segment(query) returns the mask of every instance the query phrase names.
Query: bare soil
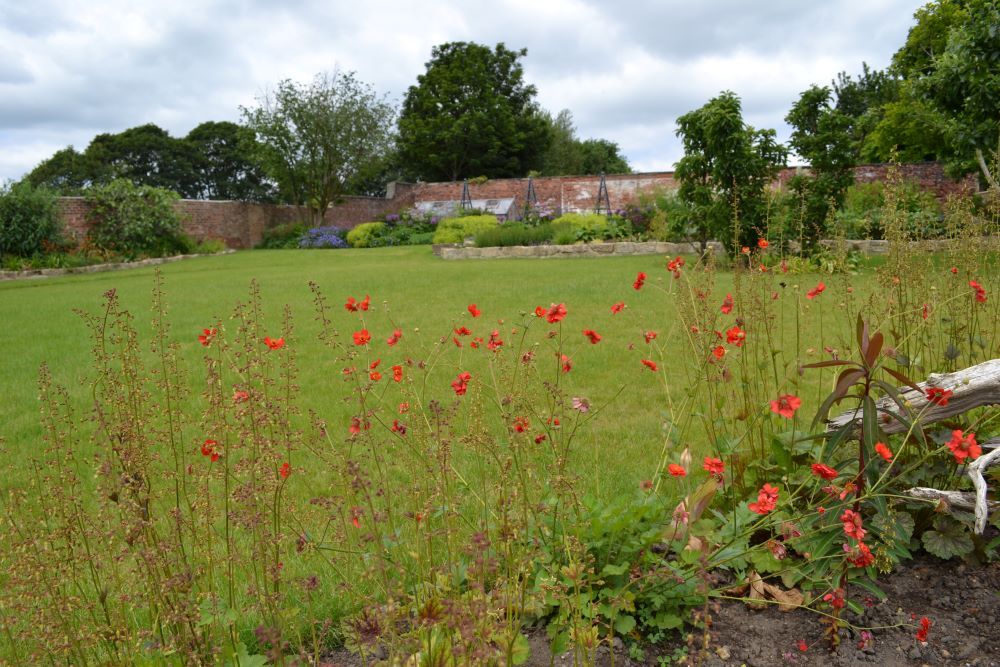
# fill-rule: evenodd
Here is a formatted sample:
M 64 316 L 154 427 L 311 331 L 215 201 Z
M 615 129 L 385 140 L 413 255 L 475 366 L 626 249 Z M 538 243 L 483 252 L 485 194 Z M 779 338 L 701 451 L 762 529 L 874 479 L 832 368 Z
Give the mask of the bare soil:
M 882 602 L 856 591 L 866 607 L 860 616 L 846 615 L 856 626 L 871 628 L 869 637 L 858 631 L 842 629 L 840 645 L 832 651 L 823 636 L 824 627 L 817 614 L 801 610 L 784 613 L 773 607 L 756 611 L 737 601 L 721 601 L 713 605 L 708 649 L 702 648 L 704 631 L 697 630 L 661 645 L 643 647 L 643 658 L 631 657 L 623 644 L 599 647 L 591 659 L 600 667 L 625 667 L 674 664 L 686 654 L 687 660 L 679 664 L 696 664 L 708 667 L 794 665 L 802 667 L 907 666 L 959 666 L 1000 667 L 1000 638 L 995 633 L 1000 624 L 1000 563 L 968 565 L 922 555 L 883 578 L 879 584 L 888 597 Z M 529 637 L 532 652 L 526 665 L 530 667 L 567 667 L 575 664 L 571 653 L 552 657 L 544 631 L 535 631 Z M 351 667 L 362 664 L 357 657 L 343 651 L 328 656 L 326 666 Z M 917 622 L 924 615 L 933 621 L 927 642 L 919 642 L 915 637 Z M 801 651 L 800 642 L 804 640 L 807 650 Z M 593 664 L 588 660 L 576 664 Z

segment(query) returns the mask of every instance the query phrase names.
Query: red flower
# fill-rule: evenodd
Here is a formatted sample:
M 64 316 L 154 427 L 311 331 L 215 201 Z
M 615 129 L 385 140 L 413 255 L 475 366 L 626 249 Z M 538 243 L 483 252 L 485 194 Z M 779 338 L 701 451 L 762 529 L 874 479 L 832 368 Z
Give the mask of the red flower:
M 354 344 L 358 346 L 367 345 L 371 339 L 371 335 L 367 329 L 363 329 L 353 333 Z
M 847 543 L 843 545 L 844 551 L 848 554 L 846 557 L 851 564 L 857 567 L 867 567 L 875 563 L 875 558 L 867 545 L 860 541 L 853 550 Z
M 725 466 L 722 460 L 718 458 L 706 457 L 704 459 L 703 468 L 713 476 L 719 476 L 723 474 Z
M 207 328 L 203 329 L 203 333 L 198 336 L 199 342 L 204 346 L 208 347 L 217 333 L 217 329 L 213 328 Z
M 387 339 L 387 343 L 390 347 L 394 346 L 398 343 L 402 336 L 402 331 L 399 329 L 395 329 L 392 335 Z
M 933 623 L 926 617 L 922 617 L 920 620 L 920 629 L 917 631 L 916 636 L 917 640 L 922 642 L 926 642 L 928 637 L 928 632 Z
M 291 468 L 289 462 L 284 462 L 279 470 L 279 474 L 283 479 L 287 479 L 291 472 Z
M 355 529 L 360 528 L 360 519 L 363 515 L 363 510 L 358 507 L 352 507 L 351 512 L 351 522 Z
M 219 443 L 213 439 L 206 439 L 201 447 L 201 452 L 203 456 L 210 458 L 210 462 L 217 462 L 221 455 L 215 450 Z
M 563 372 L 566 373 L 570 372 L 572 368 L 572 361 L 570 357 L 564 354 L 560 356 L 561 367 Z
M 347 311 L 352 312 L 358 312 L 358 303 L 353 296 L 348 298 L 344 306 Z
M 461 342 L 457 337 L 453 337 L 453 341 L 455 345 L 455 346 L 460 348 L 464 346 L 462 344 Z
M 653 340 L 657 338 L 657 332 L 653 331 L 646 331 L 644 334 L 645 343 L 649 344 Z
M 842 609 L 845 605 L 846 600 L 845 600 L 843 588 L 837 588 L 831 593 L 824 594 L 823 600 L 829 603 L 835 609 Z
M 454 329 L 454 333 L 460 336 L 468 336 L 472 334 L 471 330 L 464 326 Z
M 481 312 L 478 308 L 476 304 L 470 304 L 467 308 L 469 313 L 471 314 L 474 319 L 480 316 Z
M 248 400 L 250 396 L 248 392 L 241 390 L 235 390 L 233 395 L 233 399 L 234 403 L 240 403 L 244 402 Z
M 808 646 L 804 639 L 800 639 L 797 645 L 798 650 L 802 652 L 806 652 L 808 650 Z
M 922 319 L 927 320 L 929 315 L 929 308 L 928 304 L 924 303 L 922 306 Z
M 379 382 L 382 377 L 382 376 L 381 372 L 377 371 L 371 371 L 369 375 L 370 379 L 374 382 Z
M 769 247 L 769 243 L 767 239 L 762 238 L 758 240 L 757 244 L 760 249 L 765 249 Z
M 641 359 L 641 363 L 652 371 L 657 371 L 658 369 L 657 364 L 653 361 L 646 359 Z
M 534 311 L 536 317 L 543 317 L 546 315 L 547 311 L 543 306 L 537 306 Z
M 602 340 L 602 337 L 596 332 L 593 330 L 587 329 L 583 331 L 583 335 L 589 338 L 591 344 L 596 344 Z
M 687 473 L 684 467 L 678 464 L 672 463 L 668 465 L 668 471 L 671 476 L 680 478 L 681 477 L 685 477 Z
M 535 436 L 534 440 L 535 444 L 540 444 L 547 439 L 545 434 L 540 434 L 536 436 Z
M 928 387 L 926 390 L 927 399 L 932 403 L 943 407 L 947 406 L 949 398 L 953 395 L 953 390 L 945 389 L 938 387 Z
M 681 256 L 677 256 L 667 264 L 667 268 L 669 271 L 676 272 L 685 265 L 685 261 Z
M 624 302 L 619 302 L 611 305 L 611 313 L 616 314 L 622 311 L 625 307 Z
M 866 533 L 863 527 L 862 517 L 856 512 L 847 508 L 841 516 L 840 520 L 843 524 L 843 530 L 846 535 L 859 541 L 863 539 Z
M 733 308 L 733 300 L 732 295 L 727 293 L 725 298 L 720 309 L 723 314 L 728 314 L 732 312 Z
M 759 492 L 757 501 L 748 503 L 748 508 L 753 512 L 758 514 L 765 515 L 772 511 L 776 508 L 779 492 L 777 488 L 765 483 Z
M 980 303 L 986 303 L 987 299 L 986 292 L 984 288 L 980 284 L 974 280 L 969 280 L 969 286 L 973 288 L 975 292 L 975 300 Z
M 399 404 L 398 409 L 399 414 L 404 414 L 408 412 L 410 407 L 408 402 L 403 402 Z
M 727 342 L 736 346 L 741 348 L 745 341 L 746 335 L 745 331 L 738 326 L 734 326 L 726 331 L 727 338 Z
M 501 338 L 498 330 L 493 330 L 490 335 L 489 340 L 487 344 L 488 349 L 492 351 L 496 350 L 503 346 L 503 342 Z
M 787 273 L 789 269 L 788 265 L 786 260 L 782 260 L 779 266 L 779 267 L 782 272 L 783 273 Z
M 391 431 L 397 433 L 402 436 L 406 435 L 407 428 L 404 424 L 400 422 L 396 419 L 394 419 L 391 427 Z
M 974 432 L 964 434 L 962 430 L 953 430 L 952 437 L 946 444 L 958 463 L 962 463 L 967 458 L 974 460 L 981 455 L 981 447 L 976 441 Z
M 358 305 L 361 311 L 369 311 L 370 299 L 369 295 L 366 295 L 363 301 L 362 300 Z
M 811 300 L 813 299 L 824 291 L 826 287 L 824 283 L 820 282 L 817 286 L 807 292 L 806 297 Z
M 795 396 L 786 394 L 778 397 L 777 399 L 770 402 L 771 411 L 787 419 L 792 419 L 796 410 L 801 406 L 802 400 Z
M 470 373 L 466 372 L 461 372 L 451 384 L 452 387 L 456 395 L 461 396 L 466 394 L 468 384 L 472 377 Z
M 822 463 L 815 463 L 811 465 L 812 474 L 825 480 L 830 480 L 835 479 L 839 475 L 838 471 Z
M 557 323 L 564 319 L 567 313 L 567 311 L 564 304 L 552 304 L 547 312 L 547 319 L 548 323 L 553 324 Z
M 522 416 L 514 418 L 512 425 L 514 430 L 518 433 L 522 433 L 529 429 L 530 425 L 529 418 Z
M 393 380 L 398 383 L 403 379 L 403 369 L 401 365 L 393 365 L 392 368 L 393 376 Z
M 712 355 L 718 360 L 722 359 L 726 353 L 726 349 L 722 345 L 718 345 L 712 349 Z
M 885 460 L 890 462 L 893 457 L 893 453 L 889 447 L 882 442 L 878 442 L 875 446 L 875 451 Z
M 283 348 L 285 344 L 284 338 L 273 339 L 269 337 L 265 337 L 263 342 L 272 350 L 277 350 Z
M 957 275 L 958 271 L 958 268 L 956 267 L 951 267 L 950 271 L 953 275 Z
M 643 287 L 645 281 L 647 276 L 644 272 L 639 272 L 633 284 L 633 288 L 638 291 Z

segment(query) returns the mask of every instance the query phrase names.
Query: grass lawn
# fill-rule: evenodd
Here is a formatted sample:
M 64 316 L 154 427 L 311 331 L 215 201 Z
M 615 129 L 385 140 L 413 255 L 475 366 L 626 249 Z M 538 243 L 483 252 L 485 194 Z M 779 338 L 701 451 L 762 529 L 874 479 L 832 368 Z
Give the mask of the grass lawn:
M 505 335 L 523 323 L 540 327 L 532 311 L 537 306 L 565 302 L 570 313 L 562 323 L 565 337 L 564 350 L 574 361 L 569 390 L 598 407 L 619 396 L 578 440 L 577 465 L 584 465 L 594 493 L 614 492 L 649 475 L 663 445 L 663 424 L 669 413 L 666 395 L 680 396 L 686 388 L 703 381 L 682 334 L 670 293 L 682 284 L 672 279 L 662 258 L 652 256 L 545 260 L 440 261 L 427 246 L 343 251 L 253 251 L 162 265 L 169 309 L 170 339 L 182 345 L 182 357 L 197 392 L 203 385 L 202 348 L 196 341 L 202 329 L 219 320 L 225 327 L 235 302 L 246 299 L 251 279 L 260 284 L 268 330 L 279 337 L 282 308 L 290 305 L 296 328 L 290 340 L 298 355 L 303 403 L 333 424 L 347 424 L 349 417 L 342 405 L 341 367 L 317 339 L 318 327 L 308 281 L 317 282 L 329 300 L 334 324 L 346 338 L 359 322 L 341 306 L 348 296 L 372 296 L 373 307 L 366 320 L 374 338 L 373 356 L 383 357 L 387 366 L 405 356 L 427 355 L 443 338 L 450 347 L 453 327 L 466 325 L 485 338 L 495 327 Z M 39 364 L 48 363 L 57 382 L 68 386 L 75 405 L 86 410 L 91 368 L 88 331 L 74 309 L 98 312 L 104 292 L 113 288 L 133 315 L 145 350 L 150 334 L 153 269 L 145 269 L 0 283 L 0 318 L 13 325 L 0 329 L 0 343 L 7 352 L 0 377 L 0 391 L 6 399 L 0 408 L 4 436 L 14 452 L 28 452 L 41 444 L 35 385 Z M 767 278 L 789 303 L 780 310 L 774 333 L 776 346 L 799 349 L 804 356 L 845 340 L 851 329 L 847 312 L 826 295 L 825 313 L 800 297 L 822 277 L 809 275 L 786 275 Z M 456 368 L 482 369 L 482 355 L 466 348 L 447 351 L 454 362 L 439 374 L 444 397 Z M 716 273 L 713 303 L 734 290 L 731 273 Z M 391 351 L 383 342 L 396 325 L 403 329 L 406 343 Z M 645 288 L 635 292 L 631 283 L 640 270 L 650 275 Z M 655 352 L 643 342 L 644 331 L 659 331 Z M 604 336 L 600 344 L 590 345 L 581 330 L 592 329 Z M 854 277 L 855 297 L 861 296 L 871 279 Z M 465 307 L 476 302 L 484 315 L 472 321 Z M 657 361 L 659 372 L 651 373 L 640 364 L 642 357 Z M 705 443 L 703 431 L 684 434 L 695 444 Z M 614 316 L 609 306 L 623 300 L 628 308 Z M 201 433 L 190 433 L 192 443 L 200 442 Z M 804 380 L 809 386 L 819 373 Z

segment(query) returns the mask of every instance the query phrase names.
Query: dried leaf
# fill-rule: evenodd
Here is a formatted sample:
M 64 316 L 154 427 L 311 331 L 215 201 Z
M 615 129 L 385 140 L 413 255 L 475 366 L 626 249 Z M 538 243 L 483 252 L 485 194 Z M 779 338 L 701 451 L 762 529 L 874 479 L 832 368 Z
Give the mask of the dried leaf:
M 779 611 L 786 612 L 801 606 L 805 600 L 803 594 L 795 588 L 786 590 L 777 585 L 764 582 L 756 571 L 751 571 L 748 577 L 749 591 L 745 601 L 748 606 L 755 609 L 764 609 L 771 600 L 777 603 Z

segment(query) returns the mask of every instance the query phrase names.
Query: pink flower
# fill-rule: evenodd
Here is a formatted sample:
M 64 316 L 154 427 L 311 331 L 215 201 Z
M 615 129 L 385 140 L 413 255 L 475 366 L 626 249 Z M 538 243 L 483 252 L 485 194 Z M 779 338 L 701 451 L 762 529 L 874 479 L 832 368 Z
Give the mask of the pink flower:
M 792 419 L 796 410 L 801 406 L 802 400 L 793 395 L 785 394 L 770 402 L 771 411 L 787 419 Z

